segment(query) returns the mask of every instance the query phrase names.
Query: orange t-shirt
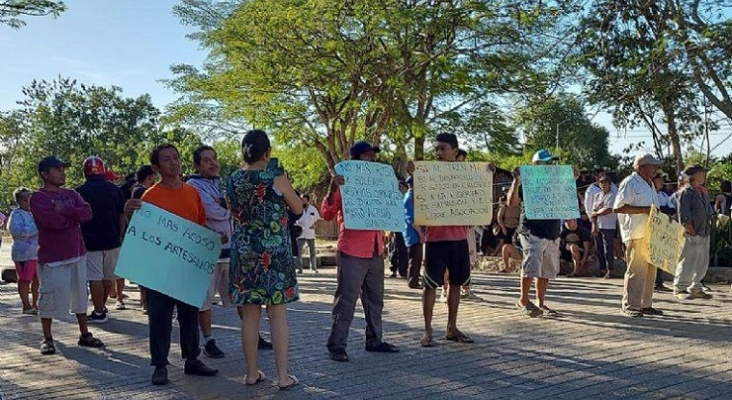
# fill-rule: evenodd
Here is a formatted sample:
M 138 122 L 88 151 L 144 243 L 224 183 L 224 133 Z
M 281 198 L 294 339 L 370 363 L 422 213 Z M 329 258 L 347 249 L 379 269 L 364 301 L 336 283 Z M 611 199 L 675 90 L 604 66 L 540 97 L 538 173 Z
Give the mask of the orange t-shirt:
M 203 226 L 206 226 L 206 216 L 204 207 L 198 191 L 193 187 L 185 183 L 178 189 L 162 186 L 158 183 L 146 190 L 141 199 L 143 201 L 147 202 L 188 220 Z

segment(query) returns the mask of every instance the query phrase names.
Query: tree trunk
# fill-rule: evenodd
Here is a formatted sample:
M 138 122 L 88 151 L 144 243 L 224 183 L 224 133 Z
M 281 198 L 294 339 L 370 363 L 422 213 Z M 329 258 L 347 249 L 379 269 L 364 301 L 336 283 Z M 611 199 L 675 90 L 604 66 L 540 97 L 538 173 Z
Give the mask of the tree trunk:
M 414 140 L 414 159 L 415 161 L 419 161 L 424 160 L 424 148 L 425 140 L 424 136 L 419 136 L 421 137 L 415 137 Z
M 675 110 L 668 104 L 663 104 L 662 106 L 668 130 L 668 135 L 672 156 L 674 157 L 677 174 L 683 170 L 684 166 L 679 135 L 677 129 Z

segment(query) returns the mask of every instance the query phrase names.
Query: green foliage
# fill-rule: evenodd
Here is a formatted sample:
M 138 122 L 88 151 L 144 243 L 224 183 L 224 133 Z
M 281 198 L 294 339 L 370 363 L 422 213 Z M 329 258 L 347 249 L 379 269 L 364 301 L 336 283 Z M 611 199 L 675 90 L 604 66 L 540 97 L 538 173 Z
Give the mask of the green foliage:
M 550 98 L 535 100 L 517 114 L 515 118 L 516 124 L 522 127 L 526 138 L 526 151 L 533 153 L 539 149 L 546 149 L 555 153 L 558 144 L 560 150 L 558 154 L 563 164 L 572 164 L 584 169 L 589 169 L 595 166 L 602 166 L 612 168 L 616 166 L 617 160 L 609 154 L 608 145 L 609 132 L 604 128 L 592 123 L 586 115 L 583 104 L 576 96 L 561 94 Z M 559 141 L 557 144 L 557 132 L 559 132 Z
M 268 130 L 280 142 L 318 150 L 330 171 L 337 162 L 347 157 L 349 147 L 357 139 L 368 139 L 378 143 L 383 139 L 398 157 L 406 159 L 408 148 L 417 160 L 423 158 L 425 141 L 438 130 L 446 126 L 461 130 L 481 145 L 488 144 L 492 150 L 509 153 L 516 150 L 515 135 L 499 114 L 498 99 L 507 94 L 544 93 L 558 65 L 548 61 L 558 54 L 549 50 L 556 42 L 551 36 L 564 17 L 575 9 L 573 1 L 542 2 L 506 0 L 445 2 L 388 0 L 343 2 L 334 0 L 232 1 L 186 0 L 174 9 L 183 23 L 201 29 L 190 36 L 210 52 L 202 71 L 184 64 L 172 67 L 176 77 L 166 83 L 183 96 L 171 109 L 176 120 L 211 127 L 226 136 L 235 131 L 229 124 L 244 126 L 243 122 Z
M 22 18 L 25 17 L 44 16 L 51 15 L 55 18 L 67 9 L 63 1 L 37 0 L 0 0 L 0 24 L 4 24 L 17 29 L 26 25 Z
M 189 130 L 178 127 L 163 129 L 160 123 L 160 111 L 152 105 L 149 95 L 132 98 L 123 97 L 120 89 L 115 87 L 88 86 L 71 79 L 60 78 L 53 81 L 35 81 L 23 89 L 24 98 L 20 103 L 21 109 L 0 115 L 0 153 L 2 164 L 2 204 L 9 204 L 12 191 L 18 186 L 38 187 L 41 183 L 37 173 L 37 163 L 43 157 L 54 154 L 73 164 L 67 171 L 67 186 L 73 187 L 83 181 L 82 163 L 85 158 L 92 155 L 98 155 L 104 160 L 107 167 L 120 174 L 132 173 L 140 166 L 148 163 L 150 150 L 159 143 L 167 142 L 175 144 L 179 149 L 183 158 L 184 173 L 192 172 L 192 150 L 201 144 L 200 137 Z

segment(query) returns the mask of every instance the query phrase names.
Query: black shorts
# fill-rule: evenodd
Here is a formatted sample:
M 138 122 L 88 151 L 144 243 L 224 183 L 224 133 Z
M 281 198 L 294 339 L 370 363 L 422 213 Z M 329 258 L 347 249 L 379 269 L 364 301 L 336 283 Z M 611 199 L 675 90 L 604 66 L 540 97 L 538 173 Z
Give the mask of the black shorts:
M 470 284 L 470 260 L 468 240 L 462 240 L 460 241 L 451 241 L 429 242 L 425 244 L 425 261 L 423 281 L 426 286 L 432 288 L 440 287 L 444 285 L 444 277 L 445 271 L 449 271 L 449 284 L 462 286 Z

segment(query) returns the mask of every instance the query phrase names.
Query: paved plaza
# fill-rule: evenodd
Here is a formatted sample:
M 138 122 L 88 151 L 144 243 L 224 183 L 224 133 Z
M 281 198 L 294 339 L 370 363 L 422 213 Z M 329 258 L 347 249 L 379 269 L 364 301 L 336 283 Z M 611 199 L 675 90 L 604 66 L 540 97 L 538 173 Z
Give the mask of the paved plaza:
M 560 278 L 550 287 L 548 304 L 561 312 L 559 317 L 528 319 L 513 308 L 519 288 L 516 275 L 476 274 L 474 284 L 478 298 L 467 300 L 460 307 L 459 328 L 476 340 L 476 344 L 459 344 L 437 339 L 435 348 L 419 347 L 423 324 L 419 291 L 408 289 L 405 280 L 386 278 L 384 319 L 385 339 L 401 347 L 400 354 L 365 353 L 363 315 L 359 305 L 351 332 L 348 364 L 328 360 L 325 343 L 329 330 L 329 316 L 335 284 L 335 269 L 323 269 L 319 275 L 307 273 L 300 278 L 302 298 L 289 308 L 291 370 L 302 383 L 289 392 L 279 391 L 268 381 L 252 387 L 244 385 L 244 362 L 240 344 L 239 321 L 234 310 L 214 307 L 215 337 L 227 358 L 204 361 L 221 370 L 218 378 L 185 377 L 177 343 L 171 348 L 170 386 L 151 387 L 147 339 L 147 320 L 137 307 L 138 292 L 134 285 L 129 287 L 128 311 L 110 311 L 110 323 L 90 326 L 93 333 L 107 344 L 105 351 L 77 347 L 78 331 L 73 317 L 54 322 L 57 355 L 41 356 L 38 349 L 42 336 L 38 317 L 22 315 L 15 284 L 0 285 L 0 394 L 3 399 L 322 399 L 331 398 L 362 399 L 606 399 L 623 398 L 732 399 L 732 296 L 727 285 L 714 285 L 714 300 L 677 302 L 670 293 L 655 294 L 656 306 L 666 311 L 666 316 L 631 319 L 621 316 L 619 309 L 622 280 Z M 444 335 L 447 306 L 437 303 L 435 321 L 435 339 Z M 272 379 L 274 372 L 272 352 L 260 350 L 261 369 Z M 174 325 L 174 343 L 179 335 Z M 269 334 L 266 320 L 262 329 Z

